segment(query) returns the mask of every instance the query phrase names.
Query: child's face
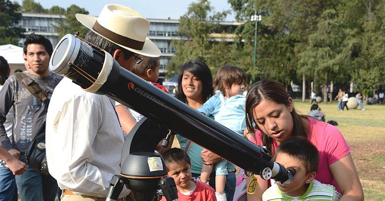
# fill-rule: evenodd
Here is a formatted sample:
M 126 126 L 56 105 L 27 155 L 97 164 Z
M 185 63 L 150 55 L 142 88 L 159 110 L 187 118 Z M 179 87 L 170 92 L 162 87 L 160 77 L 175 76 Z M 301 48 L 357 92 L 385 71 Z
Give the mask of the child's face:
M 151 70 L 151 73 L 148 74 L 149 80 L 150 81 L 155 83 L 158 79 L 159 77 L 160 64 L 161 63 L 157 62 L 157 65 L 154 70 Z
M 227 96 L 225 97 L 229 98 L 236 95 L 242 95 L 244 93 L 245 89 L 245 84 L 243 83 L 241 84 L 237 83 L 233 83 L 231 86 L 226 88 L 226 94 Z
M 316 173 L 315 172 L 309 173 L 308 174 L 304 163 L 300 160 L 285 153 L 278 153 L 276 156 L 276 162 L 282 165 L 287 169 L 290 168 L 295 170 L 296 172 L 294 176 L 294 180 L 289 184 L 278 184 L 280 190 L 285 194 L 289 196 L 299 196 L 303 195 L 306 191 L 308 186 L 306 184 L 310 184 L 316 175 Z
M 168 167 L 168 177 L 172 177 L 173 178 L 178 189 L 178 190 L 182 191 L 184 189 L 188 189 L 190 184 L 191 184 L 191 168 L 189 164 L 187 162 L 183 161 L 184 162 L 174 163 L 169 163 L 167 167 Z

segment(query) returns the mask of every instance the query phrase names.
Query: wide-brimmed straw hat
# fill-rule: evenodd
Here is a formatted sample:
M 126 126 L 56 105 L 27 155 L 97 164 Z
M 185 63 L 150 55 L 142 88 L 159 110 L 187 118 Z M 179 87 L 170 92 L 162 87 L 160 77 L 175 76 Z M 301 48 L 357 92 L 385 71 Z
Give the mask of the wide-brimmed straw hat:
M 142 55 L 152 57 L 156 57 L 160 56 L 160 51 L 156 45 L 151 40 L 146 37 L 149 29 L 150 22 L 136 11 L 128 7 L 114 4 L 110 4 L 103 7 L 102 11 L 98 17 L 82 14 L 76 14 L 77 20 L 92 31 L 102 37 L 132 52 Z

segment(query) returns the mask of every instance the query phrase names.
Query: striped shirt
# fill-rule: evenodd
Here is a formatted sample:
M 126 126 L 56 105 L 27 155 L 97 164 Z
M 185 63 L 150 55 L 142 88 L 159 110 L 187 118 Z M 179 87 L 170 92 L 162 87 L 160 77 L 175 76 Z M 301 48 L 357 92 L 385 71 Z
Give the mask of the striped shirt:
M 303 195 L 298 197 L 294 197 L 288 196 L 282 193 L 277 184 L 275 184 L 265 191 L 263 195 L 263 201 L 307 201 L 311 200 L 326 201 L 336 201 L 340 199 L 341 195 L 335 190 L 334 186 L 326 184 L 323 184 L 316 180 L 313 180 L 310 184 L 307 190 Z

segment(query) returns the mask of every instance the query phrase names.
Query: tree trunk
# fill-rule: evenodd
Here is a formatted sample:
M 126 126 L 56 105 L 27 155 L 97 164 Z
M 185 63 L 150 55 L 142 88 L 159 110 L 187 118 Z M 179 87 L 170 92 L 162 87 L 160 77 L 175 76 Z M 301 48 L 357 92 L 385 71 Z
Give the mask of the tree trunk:
M 314 76 L 313 84 L 312 88 L 317 95 L 319 94 L 318 82 L 317 75 Z
M 314 90 L 314 79 L 313 82 L 310 82 L 310 86 L 309 95 L 309 99 L 311 102 L 311 90 L 313 90 L 317 93 L 318 92 Z
M 303 75 L 302 78 L 303 76 L 302 89 L 302 102 L 305 102 L 306 96 L 306 78 L 304 73 Z
M 325 75 L 325 79 L 323 85 L 322 91 L 323 95 L 323 102 L 326 103 L 327 103 L 327 72 Z
M 334 88 L 333 84 L 334 86 L 333 81 L 331 81 L 330 94 L 330 103 L 332 103 L 334 97 L 333 96 L 333 89 Z

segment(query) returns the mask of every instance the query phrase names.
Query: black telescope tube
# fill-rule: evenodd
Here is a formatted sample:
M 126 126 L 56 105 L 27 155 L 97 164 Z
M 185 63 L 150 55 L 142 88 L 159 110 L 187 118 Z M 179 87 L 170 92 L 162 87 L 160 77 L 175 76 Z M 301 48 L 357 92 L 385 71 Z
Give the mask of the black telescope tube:
M 287 172 L 283 167 L 273 161 L 271 156 L 263 148 L 252 143 L 243 138 L 224 126 L 211 119 L 191 108 L 184 103 L 158 89 L 153 85 L 145 81 L 129 71 L 123 68 L 113 59 L 111 71 L 106 71 L 107 75 L 103 75 L 107 78 L 100 88 L 93 92 L 100 94 L 104 94 L 121 103 L 135 110 L 148 118 L 189 139 L 203 147 L 205 147 L 247 171 L 266 176 L 265 179 L 269 179 L 269 176 L 283 182 L 288 179 Z M 82 79 L 73 80 L 76 76 L 69 77 L 75 82 L 87 90 L 90 86 L 90 83 L 82 83 Z M 92 69 L 87 66 L 76 66 L 86 71 Z M 51 59 L 55 57 L 55 51 Z M 99 77 L 104 74 L 100 72 Z
M 116 79 L 107 79 L 106 84 L 97 93 L 104 93 L 123 104 L 135 110 L 148 118 L 166 126 L 170 129 L 200 145 L 207 148 L 248 171 L 256 172 L 267 167 L 273 168 L 273 162 L 270 157 L 262 148 L 251 143 L 220 124 L 191 108 L 182 102 L 161 91 L 130 72 L 118 66 L 119 76 L 110 75 Z
M 159 89 L 130 72 L 116 64 L 115 64 L 105 84 L 96 92 L 100 94 L 105 94 L 117 101 L 135 110 L 148 118 L 166 126 L 173 131 L 214 152 L 246 170 L 259 174 L 266 167 L 273 169 L 274 163 L 270 155 L 263 149 L 242 138 L 229 129 L 191 108 L 184 103 L 159 90 Z

